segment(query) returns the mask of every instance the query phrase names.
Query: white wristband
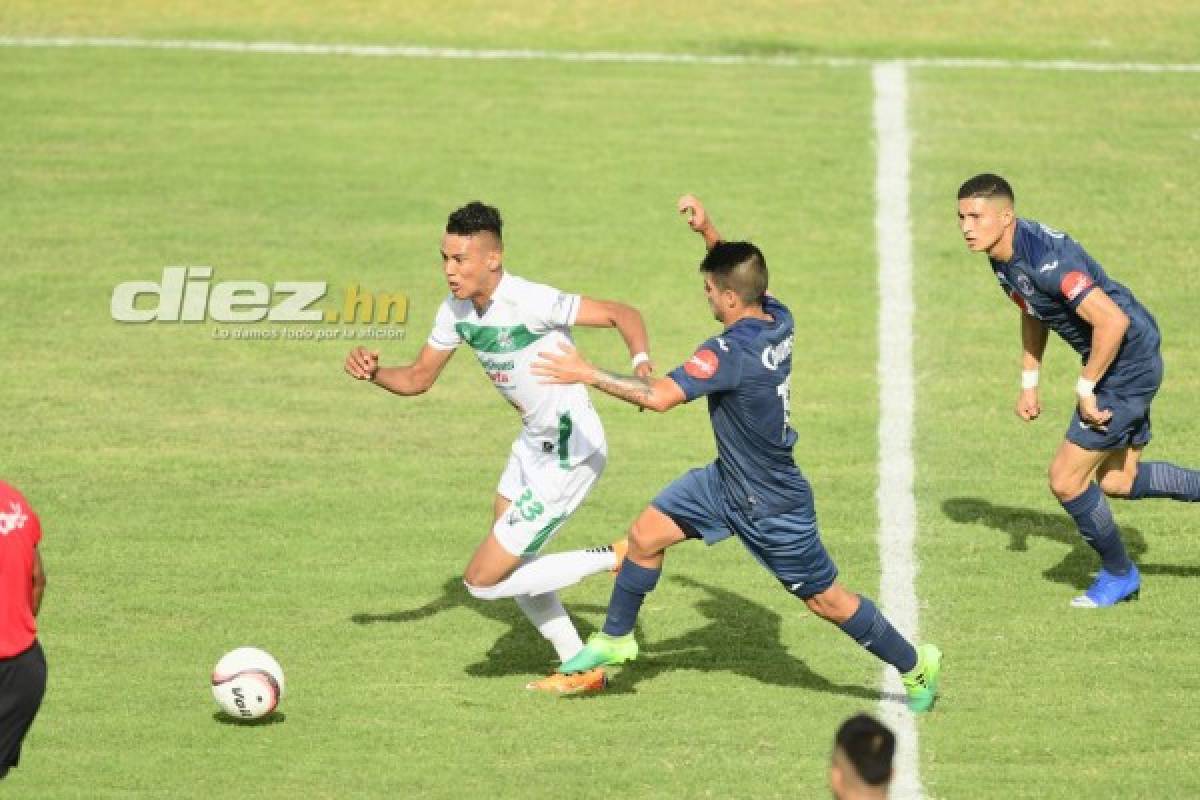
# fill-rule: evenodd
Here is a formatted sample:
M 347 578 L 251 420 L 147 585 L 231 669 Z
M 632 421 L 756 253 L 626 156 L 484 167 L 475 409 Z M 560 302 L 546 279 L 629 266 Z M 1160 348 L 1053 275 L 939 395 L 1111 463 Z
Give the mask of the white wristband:
M 1023 370 L 1022 373 L 1021 383 L 1022 389 L 1034 389 L 1038 387 L 1039 381 L 1039 370 L 1034 369 L 1032 370 Z
M 1075 392 L 1081 398 L 1085 398 L 1093 395 L 1096 382 L 1082 377 L 1080 377 L 1077 382 Z
M 636 370 L 641 364 L 649 362 L 651 360 L 647 353 L 643 352 L 639 352 L 632 357 L 631 362 L 631 367 Z

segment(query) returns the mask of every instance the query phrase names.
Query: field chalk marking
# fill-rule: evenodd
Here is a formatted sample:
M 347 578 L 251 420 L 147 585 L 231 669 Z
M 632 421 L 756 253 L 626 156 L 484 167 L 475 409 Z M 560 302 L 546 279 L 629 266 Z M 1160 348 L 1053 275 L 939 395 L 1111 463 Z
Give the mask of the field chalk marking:
M 917 523 L 914 483 L 915 468 L 912 450 L 915 400 L 913 354 L 913 254 L 909 207 L 910 134 L 907 122 L 907 64 L 897 62 L 877 64 L 872 69 L 874 90 L 874 123 L 877 157 L 875 222 L 879 263 L 878 373 L 880 414 L 879 433 L 879 485 L 877 495 L 881 570 L 880 605 L 891 622 L 915 644 L 918 634 L 918 603 L 915 590 L 916 563 L 914 551 Z M 923 796 L 919 773 L 918 738 L 915 717 L 894 698 L 905 694 L 897 671 L 889 666 L 885 668 L 880 713 L 897 738 L 891 799 L 917 800 Z
M 1093 72 L 1176 73 L 1200 73 L 1200 64 L 1179 63 L 1107 62 L 1076 60 L 1021 60 L 990 58 L 950 58 L 918 57 L 886 61 L 857 57 L 722 55 L 682 53 L 602 51 L 562 51 L 535 49 L 479 49 L 399 45 L 259 41 L 165 40 L 122 37 L 8 37 L 0 37 L 0 47 L 49 48 L 99 48 L 205 51 L 211 52 L 465 60 L 551 61 L 588 63 L 714 65 L 749 65 L 783 67 L 873 67 L 883 64 L 917 67 L 965 69 L 1014 69 Z

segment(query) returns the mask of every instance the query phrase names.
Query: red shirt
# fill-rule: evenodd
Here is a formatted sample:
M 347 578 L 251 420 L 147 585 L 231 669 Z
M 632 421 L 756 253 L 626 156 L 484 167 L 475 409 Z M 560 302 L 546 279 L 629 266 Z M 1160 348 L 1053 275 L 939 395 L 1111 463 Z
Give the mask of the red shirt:
M 24 497 L 13 487 L 0 480 L 0 658 L 9 658 L 23 652 L 31 646 L 36 636 L 36 625 L 32 607 L 32 574 L 35 550 L 41 538 L 40 522 Z

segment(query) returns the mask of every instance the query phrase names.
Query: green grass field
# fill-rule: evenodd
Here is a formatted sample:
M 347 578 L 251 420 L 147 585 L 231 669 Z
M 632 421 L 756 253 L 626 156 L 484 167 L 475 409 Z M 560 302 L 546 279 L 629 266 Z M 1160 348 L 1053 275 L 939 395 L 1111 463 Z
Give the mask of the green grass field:
M 523 683 L 551 667 L 550 649 L 510 603 L 481 604 L 464 593 L 458 575 L 489 523 L 492 494 L 518 421 L 463 352 L 427 396 L 404 400 L 352 382 L 340 368 L 348 341 L 215 341 L 211 323 L 116 324 L 108 300 L 118 282 L 157 279 L 166 265 L 209 265 L 219 280 L 320 280 L 410 296 L 406 339 L 382 344 L 385 363 L 404 363 L 420 348 L 444 291 L 436 249 L 446 212 L 477 197 L 505 211 L 508 268 L 525 277 L 638 305 L 647 317 L 658 365 L 669 369 L 714 330 L 695 272 L 700 247 L 673 211 L 681 191 L 704 197 L 725 234 L 755 239 L 772 263 L 772 288 L 794 308 L 798 331 L 792 398 L 798 460 L 815 486 L 824 538 L 850 586 L 877 594 L 877 280 L 871 75 L 867 68 L 485 62 L 0 47 L 0 355 L 7 372 L 0 398 L 0 476 L 22 488 L 42 516 L 50 584 L 40 622 L 52 683 L 21 763 L 0 789 L 8 797 L 822 797 L 831 734 L 844 716 L 879 705 L 878 664 L 780 590 L 738 545 L 678 547 L 641 620 L 642 660 L 616 673 L 609 693 L 571 701 L 529 695 Z M 1200 76 L 916 68 L 909 75 L 916 288 L 918 579 L 922 632 L 947 654 L 944 700 L 919 724 L 922 780 L 931 798 L 1200 796 L 1195 597 L 1200 578 L 1195 509 L 1166 503 L 1113 504 L 1146 579 L 1142 601 L 1102 614 L 1067 613 L 1095 562 L 1045 487 L 1044 471 L 1069 417 L 1075 358 L 1060 342 L 1049 345 L 1043 420 L 1028 427 L 1012 416 L 1019 350 L 1017 320 L 983 260 L 966 255 L 955 228 L 953 193 L 964 176 L 995 169 L 1014 180 L 1022 212 L 1068 230 L 1158 315 L 1169 376 L 1155 406 L 1154 458 L 1200 465 L 1197 246 L 1189 231 L 1200 210 Z M 959 4 L 928 4 L 893 19 L 799 3 L 780 17 L 671 3 L 659 13 L 563 4 L 435 13 L 434 4 L 294 12 L 284 4 L 181 4 L 169 14 L 144 1 L 91 5 L 15 3 L 0 11 L 0 36 L 73 34 L 885 56 L 914 54 L 1184 61 L 1195 58 L 1195 12 L 1170 4 L 1067 4 L 1052 16 L 1026 15 L 996 38 L 953 33 L 974 20 Z M 659 487 L 714 453 L 701 404 L 655 418 L 597 396 L 610 441 L 609 472 L 551 549 L 591 546 L 617 538 Z M 273 725 L 235 726 L 214 715 L 207 674 L 222 652 L 245 643 L 270 649 L 286 668 L 289 692 Z M 563 595 L 585 632 L 600 625 L 611 582 L 599 576 Z M 581 346 L 603 364 L 625 363 L 616 333 L 581 331 Z

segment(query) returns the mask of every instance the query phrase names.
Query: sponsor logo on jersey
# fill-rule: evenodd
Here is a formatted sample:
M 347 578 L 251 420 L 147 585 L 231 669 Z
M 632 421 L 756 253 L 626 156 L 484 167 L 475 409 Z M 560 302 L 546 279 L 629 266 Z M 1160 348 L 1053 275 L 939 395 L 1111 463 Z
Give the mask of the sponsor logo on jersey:
M 684 370 L 689 376 L 701 380 L 707 380 L 715 374 L 719 366 L 719 359 L 714 351 L 707 349 L 700 349 L 684 365 Z
M 24 527 L 28 517 L 23 512 L 19 504 L 14 501 L 10 503 L 10 512 L 0 512 L 0 536 L 6 536 L 14 530 Z
M 1018 287 L 1024 294 L 1032 296 L 1034 288 L 1031 282 L 1027 276 L 1023 274 L 1017 274 L 1017 281 Z
M 1060 288 L 1063 295 L 1068 301 L 1073 301 L 1077 298 L 1085 291 L 1093 286 L 1094 282 L 1086 273 L 1078 271 L 1072 271 L 1065 276 L 1060 284 Z
M 1056 259 L 1055 261 L 1049 262 L 1039 267 L 1039 272 L 1047 272 L 1057 268 L 1059 262 Z
M 716 340 L 720 348 L 725 352 L 730 352 L 728 345 L 722 337 L 717 337 Z
M 503 361 L 489 358 L 483 358 L 480 363 L 486 371 L 502 371 L 515 369 L 515 360 L 507 360 Z
M 794 337 L 791 335 L 772 347 L 765 348 L 762 354 L 761 359 L 765 368 L 774 371 L 778 369 L 779 364 L 788 358 L 792 352 Z

